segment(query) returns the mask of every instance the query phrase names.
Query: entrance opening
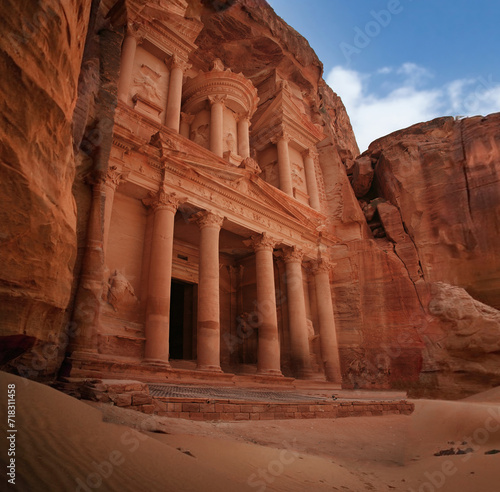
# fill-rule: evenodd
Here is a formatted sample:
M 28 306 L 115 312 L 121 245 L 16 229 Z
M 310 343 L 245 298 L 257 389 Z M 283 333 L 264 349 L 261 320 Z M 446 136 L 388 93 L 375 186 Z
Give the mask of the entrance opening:
M 193 348 L 194 344 L 193 338 L 194 312 L 194 285 L 178 280 L 172 280 L 171 287 L 170 317 L 169 330 L 169 341 L 170 359 L 187 360 L 194 360 Z

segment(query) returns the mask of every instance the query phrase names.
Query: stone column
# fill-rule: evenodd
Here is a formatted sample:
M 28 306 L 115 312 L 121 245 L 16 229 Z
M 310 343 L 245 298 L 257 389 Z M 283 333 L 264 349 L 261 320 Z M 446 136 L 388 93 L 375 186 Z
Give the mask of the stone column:
M 169 61 L 170 65 L 170 76 L 165 121 L 165 126 L 179 132 L 182 94 L 182 89 L 184 72 L 191 66 L 185 62 L 181 60 L 178 56 L 174 54 Z
M 197 213 L 194 217 L 200 229 L 199 264 L 198 303 L 197 346 L 197 369 L 202 370 L 220 372 L 220 330 L 219 271 L 219 239 L 220 231 L 224 218 L 218 215 L 207 211 Z
M 213 96 L 209 96 L 209 101 L 211 105 L 210 137 L 210 150 L 219 157 L 223 157 L 223 126 L 224 102 L 226 98 L 226 95 L 217 95 Z
M 280 353 L 280 348 L 278 330 L 274 276 L 273 257 L 273 249 L 277 241 L 269 237 L 265 233 L 261 235 L 252 237 L 252 242 L 256 255 L 256 268 L 257 302 L 256 309 L 259 317 L 258 334 L 258 374 L 281 376 Z
M 180 134 L 186 138 L 190 139 L 190 135 L 191 125 L 193 121 L 195 116 L 187 113 L 181 112 L 180 115 L 181 120 L 180 127 Z
M 153 207 L 153 223 L 148 284 L 148 296 L 146 302 L 145 343 L 144 362 L 156 364 L 169 368 L 169 325 L 172 257 L 175 215 L 179 201 L 173 193 L 168 193 L 163 188 L 158 193 L 150 198 L 143 201 L 146 205 Z
M 245 158 L 250 157 L 249 127 L 250 126 L 249 115 L 246 113 L 238 115 L 238 124 L 237 128 L 238 138 L 238 153 L 241 157 Z
M 307 188 L 308 193 L 310 198 L 310 206 L 316 210 L 320 211 L 321 205 L 320 207 L 319 193 L 318 189 L 316 173 L 315 168 L 315 158 L 317 157 L 317 153 L 312 149 L 308 149 L 304 156 L 304 165 Z
M 290 138 L 285 132 L 271 141 L 277 145 L 278 159 L 278 163 L 279 181 L 280 189 L 289 195 L 293 197 L 293 191 L 289 153 L 289 149 L 288 145 Z
M 292 366 L 299 378 L 311 378 L 312 374 L 307 323 L 307 319 L 302 270 L 302 266 L 303 252 L 294 247 L 283 250 L 286 271 L 287 299 L 289 317 L 290 341 L 291 350 Z
M 315 282 L 320 336 L 321 354 L 325 369 L 327 380 L 341 384 L 341 373 L 340 362 L 332 299 L 329 274 L 331 266 L 326 260 L 319 260 L 313 263 L 313 271 Z
M 106 260 L 106 254 L 108 243 L 109 234 L 115 191 L 122 179 L 122 173 L 118 170 L 116 166 L 111 166 L 108 170 L 104 184 L 105 186 L 104 220 L 103 229 L 103 250 L 104 260 Z
M 106 198 L 106 188 L 105 184 L 106 176 L 101 174 L 95 174 L 87 180 L 92 186 L 92 195 L 88 220 L 86 242 L 78 289 L 76 295 L 73 319 L 77 327 L 76 336 L 70 343 L 72 355 L 82 354 L 98 354 L 98 333 L 100 325 L 100 320 L 104 273 L 104 254 L 103 249 L 104 213 Z
M 121 57 L 120 74 L 118 85 L 118 98 L 127 104 L 128 101 L 128 93 L 132 76 L 135 56 L 137 45 L 137 39 L 132 30 L 128 28 L 122 47 Z

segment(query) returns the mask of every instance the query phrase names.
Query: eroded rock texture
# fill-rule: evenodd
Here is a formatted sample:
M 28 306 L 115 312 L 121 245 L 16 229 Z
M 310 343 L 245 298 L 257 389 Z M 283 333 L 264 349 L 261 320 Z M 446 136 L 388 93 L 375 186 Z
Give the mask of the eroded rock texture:
M 474 313 L 474 326 L 479 332 L 491 325 L 490 317 L 500 306 L 500 201 L 499 185 L 500 163 L 500 114 L 493 114 L 487 117 L 477 117 L 460 120 L 441 118 L 396 132 L 372 143 L 362 159 L 371 159 L 375 175 L 372 187 L 360 200 L 374 235 L 385 239 L 378 240 L 381 245 L 386 239 L 407 271 L 419 294 L 419 299 L 428 314 L 419 330 L 426 345 L 422 382 L 430 393 L 453 396 L 482 389 L 498 383 L 491 375 L 493 366 L 500 361 L 490 335 L 477 337 L 462 344 L 459 355 L 456 342 L 449 342 L 450 337 L 461 338 L 461 329 L 451 334 L 450 316 L 436 313 L 436 295 L 443 303 L 448 296 L 448 306 L 459 312 L 468 311 L 473 302 L 479 301 L 490 307 L 487 315 L 485 306 Z M 452 285 L 466 290 L 453 289 Z M 442 336 L 447 340 L 441 344 Z
M 18 345 L 27 349 L 34 344 L 25 341 L 35 338 L 34 353 L 23 362 L 26 370 L 33 377 L 54 373 L 60 361 L 59 338 L 70 297 L 76 253 L 76 216 L 72 188 L 75 171 L 71 122 L 77 94 L 77 87 L 89 13 L 89 3 L 82 0 L 27 2 L 7 1 L 0 4 L 0 98 L 2 102 L 0 130 L 0 220 L 1 228 L 0 265 L 0 318 L 2 336 L 23 334 L 23 338 Z

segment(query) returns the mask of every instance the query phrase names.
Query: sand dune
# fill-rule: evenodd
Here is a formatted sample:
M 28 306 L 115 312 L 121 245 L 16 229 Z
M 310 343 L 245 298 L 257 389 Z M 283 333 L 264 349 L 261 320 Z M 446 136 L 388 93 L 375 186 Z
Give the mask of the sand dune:
M 332 491 L 439 491 L 497 492 L 500 475 L 500 454 L 484 454 L 500 447 L 500 405 L 494 403 L 417 401 L 414 415 L 328 420 L 310 420 L 228 423 L 191 422 L 147 416 L 130 410 L 81 402 L 45 386 L 0 372 L 1 388 L 12 382 L 16 384 L 16 490 L 25 491 L 189 491 Z M 438 450 L 471 448 L 474 452 L 448 456 L 433 456 Z M 6 422 L 6 389 L 2 395 L 1 422 Z M 6 466 L 6 451 L 1 451 L 2 466 Z

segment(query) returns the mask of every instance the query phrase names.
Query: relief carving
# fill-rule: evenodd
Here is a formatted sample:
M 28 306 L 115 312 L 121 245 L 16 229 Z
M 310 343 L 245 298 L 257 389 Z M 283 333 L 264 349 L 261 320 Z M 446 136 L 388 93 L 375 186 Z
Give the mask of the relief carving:
M 209 124 L 204 124 L 206 125 L 201 125 L 191 131 L 191 140 L 201 146 L 207 148 L 209 140 L 208 133 L 209 135 Z
M 236 153 L 236 142 L 234 136 L 232 132 L 228 132 L 226 136 L 225 143 L 225 151 L 230 151 L 228 152 Z
M 152 102 L 157 104 L 161 102 L 161 97 L 162 95 L 158 88 L 158 82 L 162 76 L 150 67 L 142 63 L 141 67 L 134 77 L 132 87 L 132 92 L 140 94 L 142 97 L 147 99 Z
M 115 312 L 127 308 L 134 307 L 139 301 L 135 294 L 133 287 L 125 276 L 116 269 L 109 278 L 108 285 L 107 302 L 112 306 Z

